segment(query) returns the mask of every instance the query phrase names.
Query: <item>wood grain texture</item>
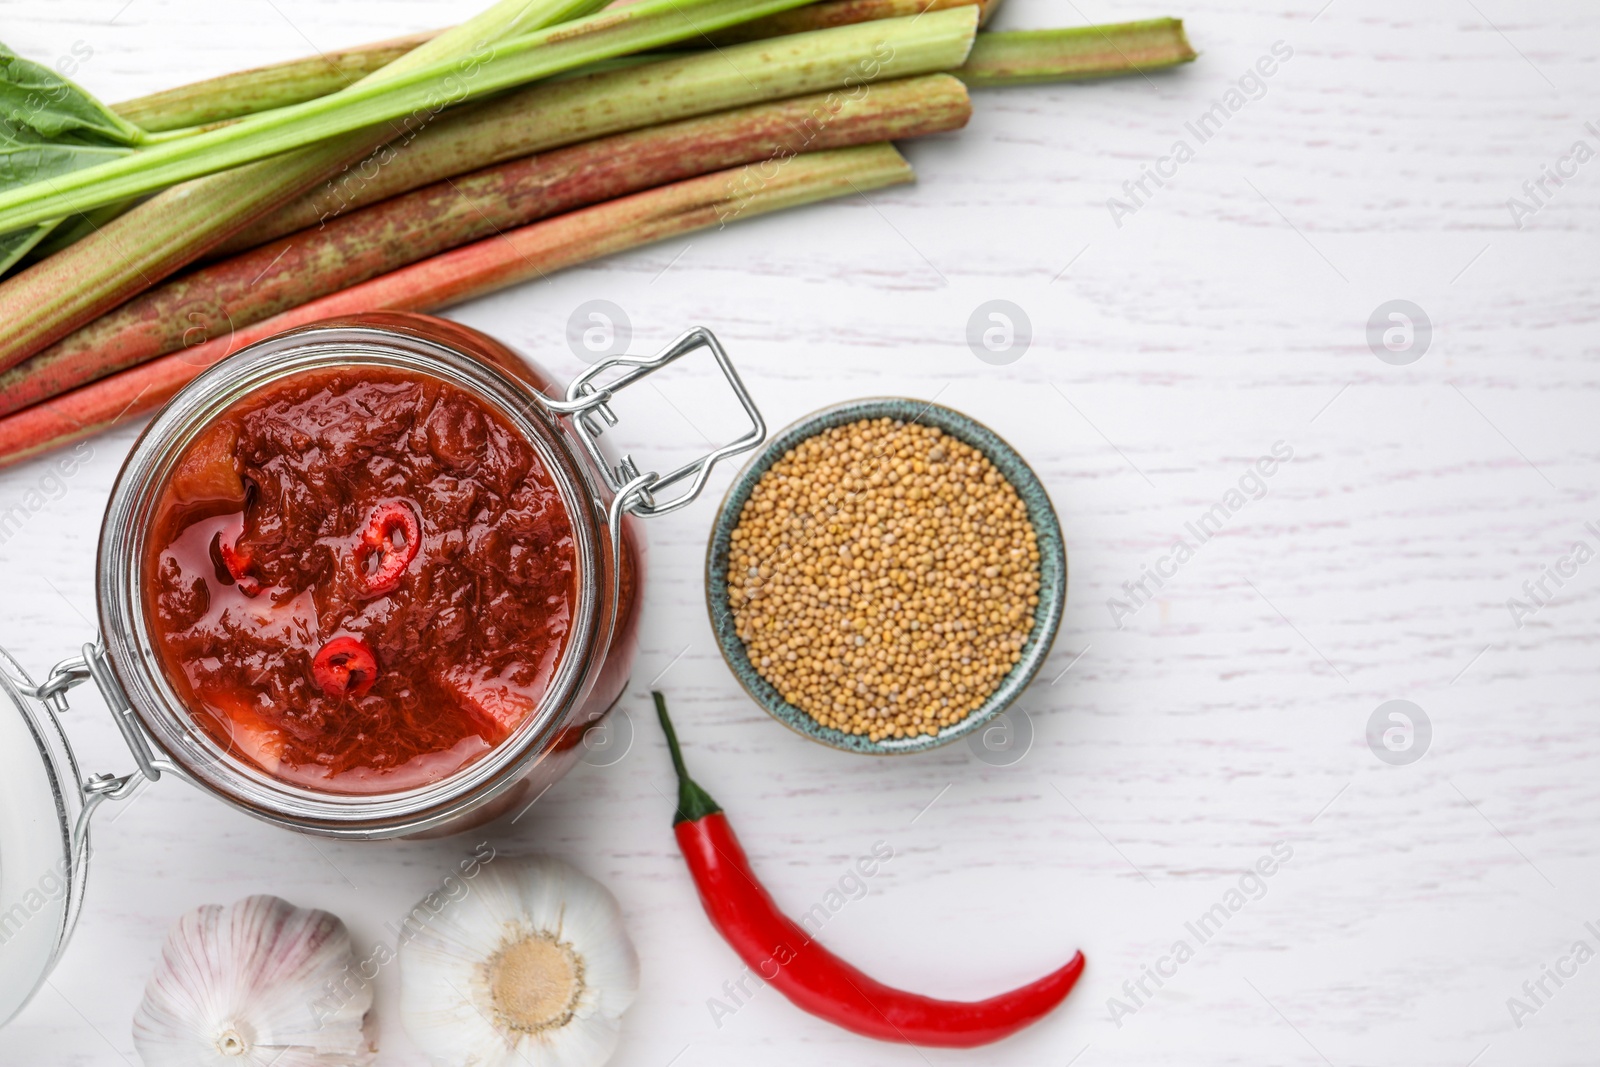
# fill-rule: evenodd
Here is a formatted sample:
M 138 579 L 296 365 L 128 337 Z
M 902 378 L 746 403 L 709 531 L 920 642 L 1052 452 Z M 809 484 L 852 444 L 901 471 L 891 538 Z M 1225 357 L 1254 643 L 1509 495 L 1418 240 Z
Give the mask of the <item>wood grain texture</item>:
M 1505 606 L 1599 521 L 1595 240 L 1600 162 L 1590 162 L 1519 230 L 1506 202 L 1583 139 L 1600 149 L 1600 11 L 1579 1 L 1419 0 L 1196 1 L 1179 8 L 1089 0 L 1007 0 L 998 28 L 1183 16 L 1201 59 L 1169 76 L 979 93 L 970 128 L 907 147 L 919 184 L 643 250 L 481 300 L 451 312 L 569 375 L 583 366 L 563 343 L 567 315 L 593 297 L 625 307 L 641 352 L 700 322 L 724 339 L 774 427 L 847 396 L 935 396 L 989 423 L 1034 463 L 1060 508 L 1072 566 L 1069 608 L 1053 658 L 1025 699 L 1034 741 L 1013 766 L 988 766 L 963 745 L 908 761 L 872 761 L 821 748 L 781 729 L 745 700 L 714 649 L 702 599 L 703 542 L 721 490 L 650 527 L 653 560 L 641 662 L 624 707 L 638 734 L 620 761 L 581 768 L 492 841 L 503 850 L 552 850 L 605 881 L 622 901 L 643 958 L 644 984 L 615 1063 L 636 1067 L 749 1064 L 949 1064 L 963 1056 L 876 1045 L 830 1029 L 763 989 L 718 1027 L 706 1005 L 741 968 L 702 920 L 669 831 L 671 773 L 646 700 L 652 682 L 670 693 L 694 771 L 727 809 L 780 902 L 804 910 L 880 839 L 897 855 L 824 929 L 826 943 L 883 979 L 946 996 L 981 996 L 1045 972 L 1081 945 L 1090 969 L 1062 1012 L 980 1058 L 1013 1065 L 1376 1064 L 1589 1064 L 1600 1036 L 1600 963 L 1589 961 L 1517 1028 L 1506 1005 L 1598 922 L 1600 561 L 1582 568 L 1519 628 Z M 256 824 L 178 783 L 162 783 L 100 818 L 92 882 L 76 939 L 48 987 L 4 1035 L 4 1062 L 100 1067 L 136 1061 L 128 1026 L 167 926 L 186 907 L 267 891 L 345 915 L 361 944 L 371 944 L 477 840 L 361 846 L 321 843 Z M 461 13 L 441 0 L 207 5 L 185 0 L 0 2 L 0 38 L 47 62 L 85 41 L 94 52 L 77 77 L 112 101 L 263 62 L 445 24 Z M 0 507 L 45 500 L 0 548 L 6 594 L 0 642 L 40 670 L 91 635 L 94 538 L 131 431 L 96 439 L 92 460 L 58 487 L 43 460 L 0 475 Z M 642 456 L 681 462 L 728 414 L 702 398 L 711 374 L 691 367 L 626 407 L 618 437 Z M 1120 629 L 1106 606 L 1280 440 L 1294 457 Z M 1391 697 L 1424 707 L 1435 737 L 1420 763 L 1386 766 L 1365 744 L 1367 718 Z M 1420 304 L 1435 327 L 1429 351 L 1408 367 L 1379 362 L 1365 340 L 1369 315 L 1393 298 Z M 980 363 L 965 341 L 973 309 L 998 297 L 1027 310 L 1032 347 L 1007 367 Z M 1186 930 L 1279 841 L 1293 856 L 1205 945 Z M 1204 145 L 1185 130 L 1281 40 L 1293 53 Z M 1187 136 L 1195 154 L 1119 228 L 1106 204 Z M 114 727 L 85 700 L 70 721 L 86 770 L 127 767 Z M 1107 1007 L 1181 938 L 1195 954 L 1117 1026 Z M 397 1019 L 397 975 L 377 980 L 383 1064 L 421 1065 Z

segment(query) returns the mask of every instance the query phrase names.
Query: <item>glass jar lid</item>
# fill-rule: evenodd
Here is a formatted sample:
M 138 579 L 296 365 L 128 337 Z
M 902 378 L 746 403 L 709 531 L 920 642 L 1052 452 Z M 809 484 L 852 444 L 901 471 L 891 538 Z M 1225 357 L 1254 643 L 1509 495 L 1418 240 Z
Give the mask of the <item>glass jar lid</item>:
M 81 818 L 85 807 L 81 781 L 65 736 L 51 708 L 38 698 L 38 689 L 9 655 L 0 649 L 0 783 L 0 1026 L 11 1019 L 42 985 L 64 949 L 80 908 L 88 856 L 87 833 Z

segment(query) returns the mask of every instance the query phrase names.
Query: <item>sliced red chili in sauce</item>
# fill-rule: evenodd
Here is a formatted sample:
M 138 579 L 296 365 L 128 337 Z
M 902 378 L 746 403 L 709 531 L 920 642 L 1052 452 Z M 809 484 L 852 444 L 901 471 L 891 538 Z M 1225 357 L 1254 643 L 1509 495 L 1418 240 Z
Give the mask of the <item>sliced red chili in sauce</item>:
M 397 586 L 417 553 L 420 536 L 420 527 L 415 514 L 405 502 L 387 502 L 374 509 L 355 551 L 356 567 L 368 592 L 375 595 L 389 592 Z
M 212 541 L 224 572 L 245 596 L 252 597 L 259 595 L 261 588 L 260 580 L 252 573 L 253 563 L 252 557 L 247 552 L 240 549 L 237 542 L 243 531 L 242 515 L 236 530 L 219 532 Z
M 295 374 L 251 394 L 224 411 L 184 452 L 163 488 L 145 565 L 147 611 L 162 667 L 202 730 L 236 755 L 286 781 L 327 792 L 368 793 L 412 788 L 454 773 L 490 751 L 536 709 L 560 663 L 576 603 L 574 534 L 560 493 L 535 448 L 495 411 L 454 385 L 399 369 L 359 367 Z
M 331 698 L 360 697 L 370 690 L 377 678 L 377 662 L 369 646 L 361 638 L 344 635 L 333 638 L 319 649 L 312 662 L 312 676 L 323 693 Z

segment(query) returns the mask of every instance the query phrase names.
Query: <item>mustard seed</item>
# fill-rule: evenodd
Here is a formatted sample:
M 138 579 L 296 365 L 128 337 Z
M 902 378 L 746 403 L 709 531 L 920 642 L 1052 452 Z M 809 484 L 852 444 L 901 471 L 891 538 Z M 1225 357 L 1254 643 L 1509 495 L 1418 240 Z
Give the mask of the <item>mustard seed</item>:
M 727 579 L 735 629 L 758 672 L 789 702 L 826 726 L 874 740 L 936 734 L 981 708 L 1017 661 L 1033 627 L 1040 586 L 1038 539 L 1015 489 L 980 451 L 933 427 L 879 417 L 814 434 L 788 451 L 757 481 L 732 533 Z

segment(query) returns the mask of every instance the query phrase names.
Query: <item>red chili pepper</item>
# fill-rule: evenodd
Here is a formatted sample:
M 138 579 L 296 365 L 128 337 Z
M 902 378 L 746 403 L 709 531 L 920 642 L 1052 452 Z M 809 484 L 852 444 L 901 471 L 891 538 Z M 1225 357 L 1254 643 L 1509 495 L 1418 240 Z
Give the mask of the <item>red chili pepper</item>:
M 356 552 L 356 567 L 368 593 L 375 594 L 387 593 L 398 586 L 407 568 L 417 553 L 420 540 L 420 524 L 414 511 L 404 502 L 389 502 L 375 508 L 361 537 L 361 543 Z
M 362 638 L 350 636 L 340 636 L 332 639 L 322 646 L 313 659 L 312 668 L 313 679 L 326 695 L 335 699 L 364 695 L 376 681 L 377 666 L 374 654 Z
M 241 593 L 248 597 L 255 597 L 262 589 L 260 579 L 251 573 L 254 566 L 253 557 L 246 551 L 240 549 L 237 542 L 243 533 L 244 522 L 242 514 L 239 519 L 237 528 L 227 533 L 219 532 L 215 542 L 216 551 L 225 569 Z
M 882 1040 L 937 1047 L 972 1047 L 1000 1040 L 1039 1020 L 1063 1001 L 1080 976 L 1086 963 L 1080 951 L 1062 968 L 1034 982 L 983 1001 L 966 1002 L 938 1000 L 886 986 L 829 952 L 797 924 L 786 917 L 756 878 L 721 808 L 687 773 L 662 694 L 653 694 L 681 787 L 674 829 L 709 919 L 745 963 L 799 1007 L 850 1031 Z

